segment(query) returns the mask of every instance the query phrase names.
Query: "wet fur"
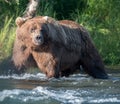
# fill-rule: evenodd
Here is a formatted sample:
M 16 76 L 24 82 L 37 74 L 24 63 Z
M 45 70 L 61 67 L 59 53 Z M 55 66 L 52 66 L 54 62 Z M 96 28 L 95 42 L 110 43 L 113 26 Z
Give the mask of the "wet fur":
M 108 78 L 108 77 L 104 69 L 104 65 L 101 58 L 92 41 L 87 30 L 78 24 L 72 21 L 65 20 L 61 21 L 57 21 L 51 18 L 44 19 L 46 18 L 39 16 L 41 17 L 36 17 L 27 21 L 17 29 L 17 34 L 16 41 L 14 45 L 13 54 L 13 60 L 16 66 L 20 66 L 25 65 L 26 67 L 26 63 L 28 63 L 32 62 L 37 64 L 37 65 L 48 77 L 52 77 L 67 76 L 76 72 L 78 68 L 79 69 L 81 65 L 87 73 L 95 78 Z M 45 40 L 43 44 L 39 46 L 34 46 L 29 35 L 28 34 L 28 30 L 24 29 L 23 34 L 21 30 L 26 26 L 28 27 L 31 26 L 31 22 L 34 22 L 40 25 L 40 26 L 45 32 L 45 34 L 43 34 Z M 23 41 L 23 46 L 27 47 L 26 48 L 25 50 L 21 50 L 22 44 Z M 20 46 L 17 46 L 19 49 L 16 48 L 16 45 L 19 40 Z M 27 60 L 31 57 L 32 57 L 30 61 L 30 62 Z M 17 38 L 20 36 L 22 38 Z M 16 61 L 16 59 L 20 59 Z

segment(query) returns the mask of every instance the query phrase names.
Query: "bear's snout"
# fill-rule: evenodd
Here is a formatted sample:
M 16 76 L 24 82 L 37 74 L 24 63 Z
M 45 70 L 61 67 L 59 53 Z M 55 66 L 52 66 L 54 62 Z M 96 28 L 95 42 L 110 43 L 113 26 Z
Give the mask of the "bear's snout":
M 41 41 L 42 40 L 42 36 L 39 35 L 35 37 L 37 41 Z
M 43 36 L 40 34 L 36 35 L 35 35 L 33 39 L 33 41 L 35 45 L 39 45 L 43 44 L 44 40 Z

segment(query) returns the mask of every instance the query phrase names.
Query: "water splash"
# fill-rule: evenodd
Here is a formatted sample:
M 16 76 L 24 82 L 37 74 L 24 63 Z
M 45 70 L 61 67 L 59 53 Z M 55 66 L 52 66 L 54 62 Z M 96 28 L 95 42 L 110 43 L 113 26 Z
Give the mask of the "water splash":
M 91 100 L 90 103 L 101 103 L 99 104 L 104 103 L 111 103 L 115 102 L 116 103 L 120 103 L 120 99 L 119 99 L 115 97 L 110 97 L 112 98 L 101 99 L 103 98 L 99 99 Z
M 24 73 L 26 74 L 18 75 L 4 76 L 0 76 L 0 82 L 2 83 L 0 86 L 0 104 L 8 104 L 6 103 L 13 104 L 29 104 L 27 103 L 31 102 L 31 104 L 37 104 L 40 102 L 43 104 L 50 104 L 48 103 L 57 104 L 84 104 L 88 103 L 92 104 L 109 103 L 113 104 L 116 103 L 120 103 L 120 89 L 119 84 L 120 86 L 120 82 L 119 78 L 114 80 L 110 79 L 108 80 L 104 80 L 94 79 L 86 75 L 76 74 L 78 75 L 73 75 L 67 78 L 65 77 L 58 79 L 53 78 L 51 79 L 47 79 L 45 75 L 40 73 L 34 74 L 30 74 Z M 11 83 L 12 84 L 13 84 L 11 88 L 9 88 Z M 30 90 L 28 87 L 27 87 L 25 86 L 31 86 Z M 2 85 L 5 84 L 4 86 Z
M 34 74 L 27 73 L 19 75 L 15 74 L 6 76 L 2 75 L 1 74 L 0 79 L 20 79 L 18 80 L 23 79 L 21 80 L 26 79 L 37 79 L 35 80 L 44 79 L 46 78 L 44 74 L 40 73 Z
M 62 103 L 66 103 L 79 104 L 84 101 L 83 98 L 77 97 L 77 93 L 78 94 L 76 91 L 70 90 L 55 90 L 57 91 L 53 90 L 48 89 L 50 88 L 44 87 L 38 86 L 40 87 L 37 87 L 32 90 L 22 90 L 18 89 L 10 90 L 5 90 L 0 92 L 0 102 L 4 102 L 2 101 L 9 99 L 7 98 L 14 100 L 18 100 L 23 102 L 27 102 L 31 100 L 33 101 L 48 100 L 46 99 L 56 100 Z
M 23 103 L 26 102 L 33 101 L 31 102 L 40 101 L 45 101 L 49 99 L 49 101 L 57 101 L 61 103 L 62 104 L 67 104 L 65 103 L 73 104 L 90 103 L 107 103 L 112 102 L 110 103 L 119 102 L 120 104 L 120 99 L 116 98 L 115 96 L 111 97 L 95 98 L 95 96 L 92 96 L 94 92 L 96 96 L 98 94 L 99 97 L 99 93 L 95 90 L 96 91 L 92 90 L 83 90 L 79 89 L 71 90 L 67 90 L 62 88 L 58 88 L 54 89 L 50 87 L 45 87 L 39 86 L 31 90 L 24 90 L 18 89 L 8 90 L 0 91 L 0 102 L 2 102 L 9 99 L 16 101 L 23 102 Z

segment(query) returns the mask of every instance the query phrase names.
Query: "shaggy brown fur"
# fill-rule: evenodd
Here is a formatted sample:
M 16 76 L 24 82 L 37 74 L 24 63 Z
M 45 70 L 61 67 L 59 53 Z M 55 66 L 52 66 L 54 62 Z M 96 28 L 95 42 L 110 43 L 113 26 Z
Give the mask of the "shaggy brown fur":
M 32 19 L 23 22 L 17 22 L 22 20 L 20 19 L 19 18 L 16 22 L 18 26 L 16 33 L 16 41 L 14 45 L 13 58 L 13 60 L 16 66 L 20 66 L 25 65 L 26 67 L 26 63 L 30 63 L 32 62 L 37 64 L 37 65 L 41 70 L 43 72 L 48 76 L 46 77 L 51 77 L 68 76 L 73 73 L 76 72 L 78 68 L 79 70 L 80 66 L 80 64 L 87 73 L 95 78 L 108 78 L 108 77 L 104 69 L 104 65 L 98 52 L 92 42 L 88 32 L 83 27 L 76 23 L 72 21 L 65 20 L 61 21 L 57 21 L 52 18 L 44 16 L 39 16 L 41 17 L 36 17 Z M 30 59 L 32 61 L 27 61 Z
M 18 40 L 20 39 L 16 39 L 15 43 L 14 44 L 13 57 L 12 58 L 14 62 L 15 66 L 19 67 L 18 68 L 18 69 L 22 69 L 24 67 L 36 66 L 36 63 L 33 58 L 31 52 L 30 54 L 30 49 L 27 48 L 23 43 L 23 46 L 21 41 Z

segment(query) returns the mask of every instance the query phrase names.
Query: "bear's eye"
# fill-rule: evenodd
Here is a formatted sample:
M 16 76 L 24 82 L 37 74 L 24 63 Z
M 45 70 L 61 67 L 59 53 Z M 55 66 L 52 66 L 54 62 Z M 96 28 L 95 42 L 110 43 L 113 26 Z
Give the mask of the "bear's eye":
M 45 34 L 45 30 L 42 29 L 39 31 L 43 34 Z
M 35 26 L 33 27 L 31 27 L 30 30 L 31 33 L 36 32 L 34 31 L 38 28 Z
M 39 31 L 43 33 L 45 31 L 43 29 Z
M 35 32 L 35 28 L 33 28 L 29 31 L 32 33 Z

